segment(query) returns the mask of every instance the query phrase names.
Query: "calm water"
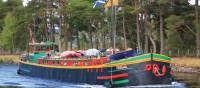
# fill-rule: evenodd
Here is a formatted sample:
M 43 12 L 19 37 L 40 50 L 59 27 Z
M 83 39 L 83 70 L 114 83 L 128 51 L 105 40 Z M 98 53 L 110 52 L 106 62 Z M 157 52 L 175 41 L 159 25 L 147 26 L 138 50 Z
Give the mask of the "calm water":
M 184 84 L 188 87 L 186 88 L 200 88 L 200 74 L 198 73 L 199 74 L 195 73 L 190 74 L 192 73 L 175 73 L 173 74 L 176 81 L 183 83 L 186 83 Z
M 103 86 L 93 85 L 82 84 L 78 85 L 60 82 L 53 81 L 49 80 L 42 79 L 29 77 L 25 76 L 21 76 L 16 74 L 17 65 L 0 65 L 0 88 L 103 88 Z M 200 88 L 200 74 L 191 74 L 179 73 L 175 73 L 174 75 L 175 80 L 177 81 L 180 86 L 181 83 L 181 86 L 172 87 L 175 88 L 185 88 L 182 86 L 186 85 L 188 87 L 193 87 L 191 88 L 197 87 L 195 88 Z

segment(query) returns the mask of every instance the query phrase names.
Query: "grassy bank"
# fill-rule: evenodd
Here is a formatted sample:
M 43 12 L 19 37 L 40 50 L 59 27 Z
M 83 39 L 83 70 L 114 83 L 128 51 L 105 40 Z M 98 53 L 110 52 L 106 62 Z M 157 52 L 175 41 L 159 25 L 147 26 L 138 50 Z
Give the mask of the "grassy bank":
M 0 64 L 17 64 L 19 60 L 19 55 L 0 55 Z
M 178 72 L 194 73 L 200 73 L 200 58 L 190 57 L 177 57 L 173 58 L 173 60 L 172 67 L 173 65 L 172 69 L 173 71 Z
M 200 67 L 200 58 L 190 57 L 176 57 L 174 58 L 173 59 L 173 64 L 176 65 L 184 66 L 189 67 Z

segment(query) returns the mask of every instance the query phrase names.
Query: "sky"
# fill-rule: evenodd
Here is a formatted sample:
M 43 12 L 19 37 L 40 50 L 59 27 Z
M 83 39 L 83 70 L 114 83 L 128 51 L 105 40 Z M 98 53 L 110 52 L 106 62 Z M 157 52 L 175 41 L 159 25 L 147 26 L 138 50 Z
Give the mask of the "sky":
M 23 0 L 23 6 L 27 6 L 28 2 L 32 0 Z
M 193 5 L 195 4 L 195 0 L 189 0 L 189 2 L 192 6 Z M 199 2 L 198 4 L 200 5 L 200 1 L 200 0 L 198 0 Z
M 23 5 L 26 6 L 27 6 L 28 2 L 32 0 L 21 0 L 23 1 Z M 4 2 L 8 0 L 3 0 Z

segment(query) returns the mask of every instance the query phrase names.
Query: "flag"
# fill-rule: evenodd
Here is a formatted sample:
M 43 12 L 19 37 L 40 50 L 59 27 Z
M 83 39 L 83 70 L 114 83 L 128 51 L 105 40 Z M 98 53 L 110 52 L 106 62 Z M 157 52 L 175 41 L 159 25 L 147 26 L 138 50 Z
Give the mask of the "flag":
M 113 4 L 114 6 L 118 6 L 119 0 L 113 0 Z
M 94 8 L 104 5 L 106 2 L 106 0 L 97 0 L 94 5 L 93 8 Z
M 113 6 L 118 6 L 118 2 L 120 1 L 116 0 L 108 0 L 106 4 L 105 3 L 105 8 L 111 8 L 113 4 Z
M 105 5 L 104 7 L 107 8 L 111 8 L 112 6 L 112 0 L 108 0 L 108 1 Z

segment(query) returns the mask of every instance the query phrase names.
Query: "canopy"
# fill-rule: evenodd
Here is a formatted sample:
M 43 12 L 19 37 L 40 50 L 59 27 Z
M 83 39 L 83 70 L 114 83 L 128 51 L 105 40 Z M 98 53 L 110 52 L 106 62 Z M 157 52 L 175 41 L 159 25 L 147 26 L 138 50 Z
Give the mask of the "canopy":
M 99 50 L 95 49 L 89 49 L 85 51 L 84 54 L 86 56 L 95 56 L 99 55 Z
M 49 41 L 45 41 L 47 42 L 35 43 L 29 43 L 29 45 L 34 46 L 45 46 L 56 45 L 56 43 Z

